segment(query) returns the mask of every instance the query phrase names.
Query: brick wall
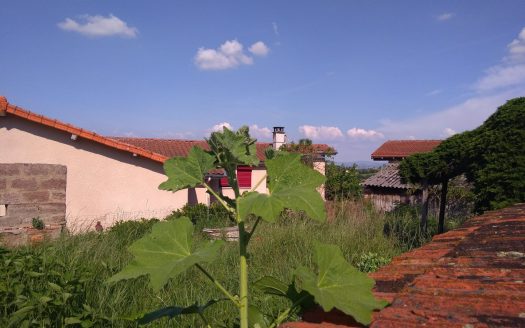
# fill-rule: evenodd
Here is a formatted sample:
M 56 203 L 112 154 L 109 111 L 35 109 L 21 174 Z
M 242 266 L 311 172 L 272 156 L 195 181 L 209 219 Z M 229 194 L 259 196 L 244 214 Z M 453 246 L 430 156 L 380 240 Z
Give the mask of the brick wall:
M 46 225 L 65 224 L 66 200 L 66 192 L 67 170 L 66 166 L 61 165 L 39 164 L 0 164 L 0 228 L 5 227 L 14 227 L 31 226 L 32 222 L 32 218 L 39 217 Z

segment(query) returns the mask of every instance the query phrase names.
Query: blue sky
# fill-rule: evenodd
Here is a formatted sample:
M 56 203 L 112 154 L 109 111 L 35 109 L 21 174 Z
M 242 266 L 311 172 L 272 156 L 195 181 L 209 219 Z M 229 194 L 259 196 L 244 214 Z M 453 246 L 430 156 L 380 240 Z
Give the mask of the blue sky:
M 477 126 L 508 99 L 525 95 L 525 1 L 162 1 L 21 1 L 3 1 L 0 11 L 0 91 L 12 104 L 107 135 L 201 139 L 216 125 L 225 124 L 237 128 L 244 124 L 252 126 L 252 131 L 262 141 L 271 139 L 269 132 L 273 126 L 285 126 L 290 140 L 309 137 L 315 142 L 333 144 L 339 152 L 337 161 L 367 160 L 375 148 L 387 139 L 442 138 Z

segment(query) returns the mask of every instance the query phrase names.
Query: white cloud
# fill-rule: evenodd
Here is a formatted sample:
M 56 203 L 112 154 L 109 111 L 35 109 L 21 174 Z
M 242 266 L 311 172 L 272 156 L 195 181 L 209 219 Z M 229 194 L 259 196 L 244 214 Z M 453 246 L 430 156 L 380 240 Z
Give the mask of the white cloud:
M 352 138 L 367 139 L 378 139 L 385 138 L 383 134 L 377 131 L 373 130 L 367 130 L 360 128 L 354 128 L 356 127 L 349 129 L 347 132 L 348 137 Z
M 449 137 L 457 133 L 456 131 L 448 127 L 443 130 L 443 133 L 445 137 Z
M 332 140 L 342 138 L 343 134 L 339 128 L 335 127 L 319 126 L 304 125 L 299 127 L 299 132 L 306 137 L 312 139 L 317 139 Z
M 250 135 L 256 138 L 262 138 L 260 139 L 266 138 L 270 138 L 272 135 L 272 131 L 267 127 L 258 127 L 258 125 L 254 124 L 249 126 L 250 131 Z
M 274 34 L 278 37 L 280 36 L 279 30 L 278 26 L 276 22 L 272 22 L 272 26 Z
M 250 46 L 250 47 L 248 50 L 253 54 L 257 56 L 266 56 L 269 52 L 270 49 L 266 46 L 264 42 L 260 41 L 259 41 Z
M 508 50 L 508 54 L 501 60 L 501 63 L 490 68 L 486 71 L 485 75 L 476 82 L 473 87 L 477 92 L 483 92 L 516 86 L 525 83 L 525 28 L 523 28 L 516 39 L 515 39 L 507 46 Z
M 208 129 L 212 132 L 222 132 L 224 127 L 228 128 L 229 130 L 233 130 L 233 128 L 231 124 L 227 122 L 222 122 L 217 124 L 216 124 L 210 129 Z
M 523 28 L 516 39 L 515 39 L 508 45 L 509 57 L 512 60 L 520 60 L 525 59 L 525 28 Z
M 437 16 L 436 19 L 439 21 L 446 21 L 452 19 L 455 15 L 455 13 L 451 12 L 446 12 L 448 13 L 444 13 Z
M 129 38 L 133 38 L 137 36 L 138 32 L 137 28 L 128 26 L 126 22 L 111 14 L 107 17 L 99 15 L 92 16 L 86 15 L 80 16 L 80 22 L 67 17 L 63 22 L 57 23 L 58 27 L 66 31 L 71 31 L 92 37 L 102 37 L 117 36 Z
M 486 75 L 478 81 L 475 85 L 475 89 L 478 91 L 487 91 L 507 87 L 516 85 L 525 82 L 525 64 L 510 65 L 506 66 L 502 65 L 493 67 L 488 69 Z
M 249 65 L 253 64 L 253 58 L 247 55 L 244 50 L 244 46 L 237 40 L 228 40 L 216 49 L 199 48 L 195 56 L 194 61 L 197 67 L 203 70 L 222 70 L 234 68 L 243 65 Z M 269 50 L 263 42 L 260 41 L 255 43 L 250 47 L 249 51 L 256 55 L 266 55 Z

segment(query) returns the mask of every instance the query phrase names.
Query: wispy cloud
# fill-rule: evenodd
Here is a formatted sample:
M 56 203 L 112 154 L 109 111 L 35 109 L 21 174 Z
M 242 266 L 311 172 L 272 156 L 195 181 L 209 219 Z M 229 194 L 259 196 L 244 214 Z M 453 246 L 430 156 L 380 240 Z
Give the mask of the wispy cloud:
M 442 93 L 444 91 L 441 89 L 436 89 L 431 91 L 427 93 L 426 92 L 426 96 L 434 96 Z
M 194 59 L 195 65 L 202 70 L 223 70 L 235 68 L 241 65 L 249 65 L 253 64 L 253 57 L 249 56 L 244 50 L 244 46 L 237 40 L 229 40 L 220 45 L 217 49 L 199 48 Z M 254 55 L 259 56 L 264 56 L 269 52 L 269 48 L 261 41 L 258 41 L 251 46 L 248 50 Z
M 447 13 L 443 13 L 437 16 L 436 19 L 439 21 L 447 21 L 453 18 L 456 14 L 452 12 L 445 12 Z
M 273 31 L 275 35 L 275 36 L 279 37 L 280 35 L 278 25 L 276 22 L 272 22 L 272 25 Z
M 377 131 L 373 130 L 368 130 L 360 128 L 355 128 L 355 127 L 348 130 L 347 131 L 347 136 L 354 139 L 380 139 L 385 138 L 383 134 Z
M 512 41 L 507 47 L 508 52 L 498 65 L 492 67 L 487 70 L 485 75 L 474 84 L 474 89 L 480 92 L 489 91 L 503 88 L 512 87 L 525 83 L 525 27 L 520 32 L 517 38 Z
M 320 126 L 304 125 L 299 127 L 299 132 L 304 136 L 311 139 L 322 140 L 333 140 L 338 139 L 343 137 L 343 133 L 338 127 L 328 126 Z
M 107 37 L 116 36 L 128 38 L 135 38 L 138 33 L 138 29 L 130 26 L 119 18 L 111 14 L 106 17 L 99 15 L 91 16 L 87 15 L 83 15 L 79 17 L 78 21 L 70 18 L 67 18 L 63 21 L 57 24 L 62 30 L 76 32 L 83 35 L 91 37 Z

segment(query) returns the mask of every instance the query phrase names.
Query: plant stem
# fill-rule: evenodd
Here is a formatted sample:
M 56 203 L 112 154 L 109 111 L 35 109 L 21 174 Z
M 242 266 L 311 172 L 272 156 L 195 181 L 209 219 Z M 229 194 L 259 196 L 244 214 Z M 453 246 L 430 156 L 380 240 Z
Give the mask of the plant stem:
M 245 229 L 243 218 L 240 217 L 238 209 L 239 207 L 237 202 L 237 218 L 239 234 L 239 244 L 240 266 L 240 293 L 239 291 L 240 299 L 240 328 L 248 328 L 248 279 L 247 250 L 248 238 L 249 236 Z M 238 197 L 237 200 L 238 203 Z
M 208 184 L 204 183 L 203 183 L 206 188 L 221 204 L 225 209 L 232 213 L 235 213 L 235 210 L 224 201 L 221 196 L 218 195 Z
M 232 295 L 231 293 L 227 291 L 225 287 L 212 276 L 199 264 L 195 264 L 197 268 L 207 276 L 219 289 L 219 290 L 238 307 L 242 306 L 241 305 L 237 297 Z
M 292 305 L 278 316 L 268 328 L 274 328 L 281 324 L 289 315 L 292 310 L 301 304 L 308 296 L 308 294 L 306 294 L 293 303 Z
M 262 182 L 267 179 L 267 174 L 265 174 L 255 185 L 250 191 L 251 192 L 255 191 Z
M 253 227 L 249 233 L 246 241 L 246 244 L 248 244 L 252 237 L 261 219 L 261 217 L 257 217 L 257 219 Z

